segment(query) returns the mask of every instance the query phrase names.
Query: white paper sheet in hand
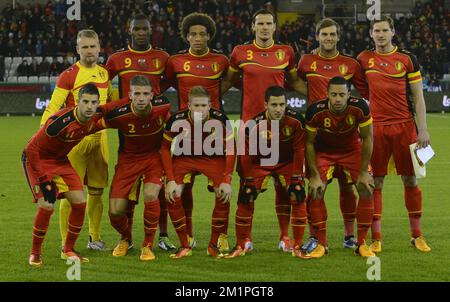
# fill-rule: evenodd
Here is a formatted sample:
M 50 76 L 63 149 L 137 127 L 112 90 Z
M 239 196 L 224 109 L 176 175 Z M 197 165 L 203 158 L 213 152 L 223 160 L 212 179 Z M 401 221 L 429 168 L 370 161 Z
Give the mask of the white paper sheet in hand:
M 423 164 L 424 166 L 435 154 L 435 153 L 431 147 L 431 145 L 428 145 L 427 147 L 415 150 L 419 159 Z
M 414 144 L 409 145 L 412 161 L 415 173 L 416 178 L 424 178 L 426 175 L 425 163 L 427 163 L 434 155 L 435 154 L 430 145 L 425 148 L 417 149 L 416 150 L 417 143 L 412 143 Z

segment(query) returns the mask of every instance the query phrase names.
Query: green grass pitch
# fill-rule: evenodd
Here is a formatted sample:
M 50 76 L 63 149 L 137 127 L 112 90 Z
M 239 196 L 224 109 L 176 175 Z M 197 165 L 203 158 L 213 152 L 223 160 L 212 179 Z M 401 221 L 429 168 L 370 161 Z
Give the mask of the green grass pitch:
M 205 177 L 199 177 L 194 188 L 194 233 L 199 244 L 192 257 L 176 261 L 169 259 L 169 254 L 156 248 L 157 260 L 150 263 L 139 262 L 140 248 L 135 249 L 126 257 L 119 259 L 113 258 L 109 253 L 93 252 L 86 249 L 87 235 L 87 219 L 77 244 L 77 249 L 92 262 L 81 265 L 81 281 L 272 281 L 367 281 L 366 273 L 369 266 L 364 259 L 354 256 L 352 250 L 342 249 L 343 227 L 335 181 L 329 188 L 326 198 L 329 215 L 328 224 L 328 236 L 330 244 L 330 255 L 319 260 L 303 260 L 295 258 L 278 250 L 278 227 L 274 207 L 274 193 L 272 189 L 259 196 L 256 203 L 253 227 L 255 251 L 246 256 L 231 260 L 214 260 L 205 255 L 210 232 L 210 220 L 213 204 L 213 195 L 207 191 Z M 420 182 L 423 193 L 424 209 L 423 226 L 424 234 L 433 250 L 427 254 L 423 254 L 410 247 L 408 218 L 403 199 L 403 191 L 399 177 L 387 177 L 383 194 L 383 251 L 380 255 L 382 281 L 450 281 L 450 241 L 449 237 L 450 215 L 449 195 L 450 147 L 449 133 L 450 127 L 450 116 L 446 114 L 428 114 L 428 121 L 433 147 L 437 154 L 427 167 L 428 177 Z M 58 225 L 58 211 L 53 215 L 43 247 L 44 266 L 36 269 L 29 266 L 27 261 L 31 243 L 31 233 L 36 207 L 31 201 L 31 196 L 20 166 L 21 152 L 30 137 L 39 127 L 39 117 L 0 117 L 0 184 L 0 272 L 0 281 L 67 281 L 66 274 L 68 267 L 59 257 L 60 243 Z M 108 208 L 107 201 L 108 192 L 104 193 L 103 238 L 111 248 L 119 239 L 109 222 L 107 212 Z M 135 213 L 134 240 L 138 248 L 143 238 L 142 201 Z M 117 140 L 114 132 L 110 130 L 110 180 L 116 159 Z M 234 218 L 236 203 L 236 192 L 231 205 L 230 224 L 230 246 L 235 243 Z M 170 236 L 176 243 L 176 236 L 170 224 L 169 229 Z M 237 190 L 237 176 L 232 187 Z

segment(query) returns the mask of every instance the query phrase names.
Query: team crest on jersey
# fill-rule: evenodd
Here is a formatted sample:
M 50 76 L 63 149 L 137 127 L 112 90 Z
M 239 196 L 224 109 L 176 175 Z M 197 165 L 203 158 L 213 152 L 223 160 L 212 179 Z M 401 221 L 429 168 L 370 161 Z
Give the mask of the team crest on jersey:
M 158 69 L 161 67 L 161 61 L 157 58 L 156 58 L 152 60 L 153 64 L 157 70 Z
M 292 135 L 293 130 L 292 129 L 290 126 L 286 126 L 282 129 L 282 133 L 283 133 L 285 137 L 291 137 Z
M 351 126 L 355 123 L 355 119 L 352 115 L 348 115 L 350 116 L 347 116 L 346 121 L 346 123 L 350 126 Z
M 213 71 L 214 72 L 218 72 L 219 68 L 219 64 L 217 62 L 213 62 L 211 66 L 211 68 Z
M 404 64 L 402 62 L 398 61 L 395 63 L 395 67 L 397 71 L 402 71 L 403 69 Z
M 261 137 L 266 140 L 271 140 L 272 136 L 272 135 L 270 130 L 265 130 L 261 132 Z
M 282 50 L 280 49 L 276 51 L 275 54 L 276 58 L 280 61 L 283 61 L 285 57 L 285 52 Z
M 144 68 L 148 67 L 147 63 L 145 58 L 140 58 L 139 60 L 138 58 L 138 62 L 137 60 L 139 66 L 142 68 Z
M 348 66 L 345 64 L 343 64 L 339 66 L 339 70 L 342 75 L 346 75 L 348 70 Z

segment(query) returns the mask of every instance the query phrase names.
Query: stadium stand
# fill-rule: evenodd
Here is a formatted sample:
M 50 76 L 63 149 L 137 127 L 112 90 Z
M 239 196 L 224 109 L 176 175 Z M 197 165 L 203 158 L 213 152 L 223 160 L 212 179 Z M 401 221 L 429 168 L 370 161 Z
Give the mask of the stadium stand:
M 84 28 L 91 28 L 97 31 L 101 40 L 102 50 L 102 62 L 106 62 L 107 57 L 128 43 L 128 29 L 130 17 L 140 12 L 146 13 L 151 21 L 153 31 L 151 43 L 155 47 L 163 48 L 172 55 L 187 46 L 179 37 L 178 24 L 185 15 L 195 11 L 207 13 L 217 22 L 217 34 L 211 46 L 229 55 L 235 45 L 240 44 L 251 39 L 251 19 L 252 13 L 263 6 L 276 9 L 276 1 L 252 0 L 194 0 L 172 1 L 154 0 L 150 1 L 90 0 L 82 1 L 82 21 L 68 21 L 65 14 L 66 10 L 65 1 L 49 1 L 45 4 L 18 4 L 14 10 L 11 5 L 4 6 L 0 14 L 0 81 L 10 82 L 23 76 L 55 77 L 76 60 L 75 48 L 77 31 Z M 396 20 L 397 44 L 410 50 L 415 53 L 424 70 L 424 89 L 435 86 L 440 86 L 440 81 L 450 82 L 450 45 L 449 10 L 445 9 L 444 0 L 435 1 L 417 1 L 412 12 Z M 280 41 L 291 44 L 294 48 L 298 57 L 316 47 L 314 38 L 316 15 L 304 15 L 296 21 L 282 24 L 278 32 Z M 340 47 L 344 53 L 355 56 L 371 43 L 368 33 L 368 23 L 354 23 L 348 20 L 341 20 L 344 34 Z M 27 66 L 20 67 L 23 62 L 27 60 Z

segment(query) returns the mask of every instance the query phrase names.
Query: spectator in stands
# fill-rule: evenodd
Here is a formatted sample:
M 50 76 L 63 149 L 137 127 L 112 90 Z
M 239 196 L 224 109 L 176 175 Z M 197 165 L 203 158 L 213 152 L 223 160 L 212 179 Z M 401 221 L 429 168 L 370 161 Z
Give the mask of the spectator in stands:
M 30 67 L 26 59 L 23 59 L 22 63 L 18 66 L 17 71 L 17 75 L 20 76 L 29 76 L 30 74 Z
M 49 71 L 48 75 L 51 76 L 58 76 L 59 74 L 59 70 L 61 63 L 59 63 L 56 57 L 54 57 L 52 63 L 50 64 Z
M 68 61 L 68 57 L 64 57 L 63 60 L 63 61 L 59 68 L 58 73 L 60 73 L 71 66 L 70 62 Z
M 47 76 L 49 75 L 50 67 L 50 63 L 46 57 L 45 57 L 39 66 L 39 75 L 42 76 Z
M 210 15 L 217 22 L 217 36 L 210 44 L 229 55 L 235 45 L 243 43 L 251 39 L 251 14 L 263 6 L 272 6 L 276 11 L 277 1 L 249 0 L 191 0 L 177 1 L 155 0 L 147 1 L 91 0 L 82 1 L 82 20 L 67 21 L 65 0 L 52 0 L 45 4 L 37 3 L 22 4 L 17 1 L 14 10 L 11 4 L 6 5 L 0 12 L 0 55 L 9 56 L 65 56 L 75 49 L 77 30 L 92 27 L 98 30 L 106 56 L 111 53 L 111 49 L 116 50 L 127 44 L 127 34 L 129 18 L 140 11 L 146 13 L 151 21 L 153 30 L 152 45 L 165 48 L 172 55 L 185 47 L 179 38 L 178 24 L 185 14 L 200 10 Z M 450 51 L 448 46 L 450 42 L 450 31 L 448 21 L 448 9 L 445 9 L 444 0 L 415 1 L 416 5 L 410 14 L 396 21 L 397 44 L 405 47 L 415 53 L 425 70 L 441 78 L 443 74 L 448 73 L 450 66 Z M 303 16 L 299 20 L 282 25 L 279 38 L 282 42 L 292 45 L 298 56 L 301 52 L 308 52 L 315 48 L 315 20 L 311 17 Z M 369 45 L 368 24 L 358 23 L 355 27 L 354 23 L 343 20 L 342 25 L 345 33 L 352 37 L 349 43 L 346 36 L 338 47 L 348 53 L 359 53 Z
M 39 74 L 39 64 L 36 58 L 33 58 L 29 68 L 30 70 L 30 75 L 33 76 L 38 76 Z

